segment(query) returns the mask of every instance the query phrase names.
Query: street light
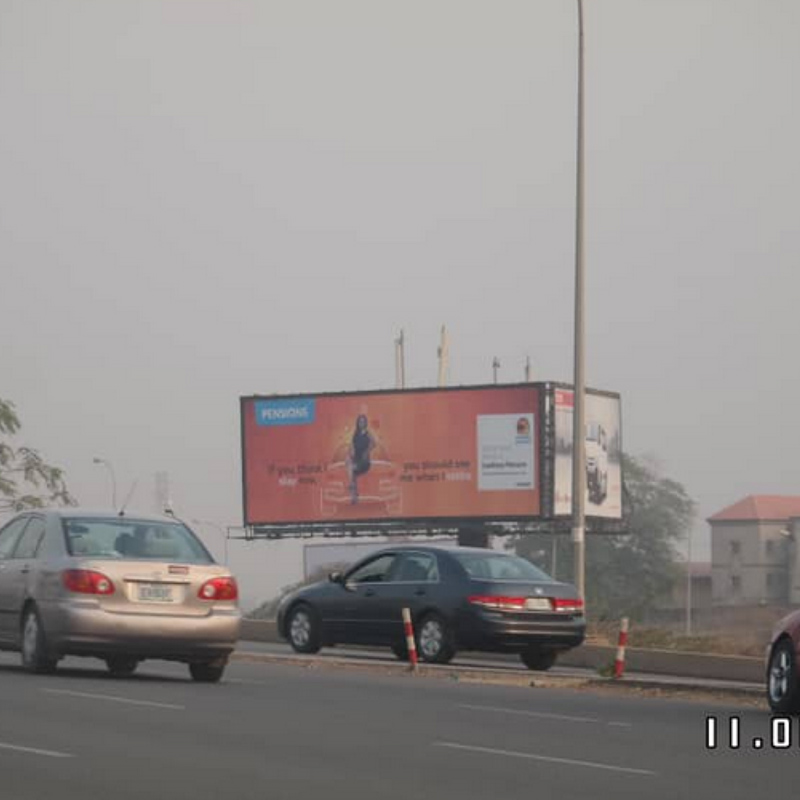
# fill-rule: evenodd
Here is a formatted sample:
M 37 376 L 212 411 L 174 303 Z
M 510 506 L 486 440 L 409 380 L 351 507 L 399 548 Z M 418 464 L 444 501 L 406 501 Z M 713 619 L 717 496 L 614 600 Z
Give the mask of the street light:
M 113 466 L 109 460 L 103 458 L 95 457 L 93 459 L 93 463 L 103 465 L 106 467 L 110 475 L 112 483 L 112 507 L 116 512 L 117 508 L 117 487 L 115 474 Z
M 585 500 L 586 484 L 585 461 L 585 346 L 584 323 L 584 92 L 584 49 L 583 0 L 577 0 L 578 24 L 578 85 L 576 179 L 576 213 L 574 331 L 574 401 L 573 426 L 572 524 L 572 539 L 574 547 L 574 581 L 578 594 L 585 601 Z
M 219 531 L 221 537 L 223 542 L 224 564 L 228 566 L 228 538 L 227 533 L 221 524 L 208 520 L 192 519 L 191 522 L 197 525 L 204 525 L 212 527 Z

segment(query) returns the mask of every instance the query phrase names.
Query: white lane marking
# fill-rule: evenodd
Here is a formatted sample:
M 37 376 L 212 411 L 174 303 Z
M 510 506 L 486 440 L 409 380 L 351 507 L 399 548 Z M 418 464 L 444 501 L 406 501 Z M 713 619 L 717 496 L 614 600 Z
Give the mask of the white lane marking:
M 467 704 L 459 704 L 457 707 L 475 711 L 480 711 L 537 717 L 540 718 L 586 723 L 603 723 L 604 721 L 598 718 L 590 717 L 583 717 L 544 712 L 479 705 Z M 623 727 L 631 727 L 631 723 L 621 722 L 608 722 L 605 724 Z
M 532 760 L 546 762 L 557 763 L 631 774 L 654 776 L 659 774 L 650 770 L 626 767 L 596 762 L 592 762 L 575 759 L 556 757 L 476 746 L 441 741 L 433 743 L 433 746 L 443 747 L 451 749 Z
M 160 708 L 176 710 L 185 710 L 185 706 L 152 701 L 140 700 L 111 695 L 88 693 L 68 690 L 44 688 L 42 692 L 52 694 L 107 701 L 134 705 Z
M 43 749 L 16 745 L 5 743 L 0 743 L 0 749 L 26 753 L 56 758 L 70 758 L 75 757 L 71 754 Z

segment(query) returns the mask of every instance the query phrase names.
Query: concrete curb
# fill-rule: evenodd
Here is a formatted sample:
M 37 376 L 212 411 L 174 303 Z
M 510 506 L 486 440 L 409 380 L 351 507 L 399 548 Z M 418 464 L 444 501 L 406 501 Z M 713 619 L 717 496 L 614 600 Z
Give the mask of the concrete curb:
M 626 670 L 630 672 L 710 680 L 758 683 L 763 683 L 766 669 L 764 660 L 750 657 L 716 655 L 666 650 L 651 650 L 628 648 L 626 655 Z M 558 663 L 563 666 L 584 668 L 597 671 L 607 667 L 613 662 L 616 651 L 615 647 L 590 644 L 584 645 L 560 656 Z M 241 634 L 242 641 L 273 643 L 281 642 L 275 621 L 243 620 Z
M 626 678 L 622 679 L 549 675 L 532 675 L 525 672 L 516 672 L 503 669 L 462 667 L 450 665 L 419 665 L 415 672 L 407 664 L 332 657 L 317 658 L 304 656 L 237 651 L 231 656 L 234 661 L 301 667 L 308 670 L 328 669 L 394 677 L 427 678 L 463 683 L 525 688 L 573 690 L 592 689 L 621 692 L 634 691 L 653 693 L 661 696 L 711 698 L 733 700 L 737 699 L 753 701 L 763 699 L 763 690 L 747 686 L 722 686 L 711 683 L 703 684 L 677 683 L 673 680 L 636 679 Z
M 756 687 L 745 685 L 736 686 L 731 684 L 721 685 L 714 683 L 697 684 L 668 682 L 651 679 L 644 679 L 624 677 L 620 679 L 606 678 L 589 679 L 588 684 L 594 686 L 617 687 L 626 687 L 634 689 L 663 690 L 677 692 L 700 693 L 704 694 L 713 693 L 730 694 L 753 698 L 762 698 L 766 691 L 760 687 Z

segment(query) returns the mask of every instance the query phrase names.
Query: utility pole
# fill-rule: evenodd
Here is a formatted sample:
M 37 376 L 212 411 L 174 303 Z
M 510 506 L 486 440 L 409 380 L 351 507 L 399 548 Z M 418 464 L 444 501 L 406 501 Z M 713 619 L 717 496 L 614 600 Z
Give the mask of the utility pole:
M 399 336 L 395 341 L 395 357 L 396 379 L 396 388 L 401 389 L 405 388 L 405 375 L 404 332 L 401 328 Z
M 229 562 L 228 543 L 228 533 L 221 524 L 210 520 L 192 519 L 191 522 L 197 525 L 202 525 L 211 527 L 217 530 L 222 541 L 223 547 L 223 560 L 225 565 L 227 566 Z
M 165 471 L 160 471 L 155 473 L 155 511 L 159 514 L 164 514 L 165 509 L 172 507 L 170 492 L 170 484 L 169 473 Z
M 574 548 L 574 581 L 578 594 L 585 601 L 585 495 L 586 491 L 585 448 L 585 337 L 584 314 L 585 271 L 584 252 L 584 48 L 583 0 L 577 0 L 578 24 L 578 85 L 576 179 L 576 210 L 574 340 L 574 398 L 573 431 L 572 522 L 572 537 Z
M 686 568 L 687 572 L 686 595 L 686 636 L 692 636 L 692 615 L 693 599 L 692 594 L 693 590 L 692 581 L 692 532 L 690 527 L 688 532 L 687 543 L 687 561 Z
M 493 380 L 496 385 L 498 382 L 498 372 L 501 365 L 499 358 L 495 356 L 492 363 L 493 373 Z
M 525 369 L 524 371 L 525 381 L 527 383 L 531 382 L 531 367 L 530 356 L 526 356 Z
M 440 345 L 437 351 L 438 359 L 438 377 L 437 384 L 440 388 L 447 384 L 447 374 L 449 366 L 449 337 L 443 324 L 441 331 Z
M 117 511 L 117 485 L 114 467 L 110 461 L 104 458 L 94 457 L 93 459 L 93 463 L 105 466 L 111 478 L 112 496 L 112 507 L 114 511 Z

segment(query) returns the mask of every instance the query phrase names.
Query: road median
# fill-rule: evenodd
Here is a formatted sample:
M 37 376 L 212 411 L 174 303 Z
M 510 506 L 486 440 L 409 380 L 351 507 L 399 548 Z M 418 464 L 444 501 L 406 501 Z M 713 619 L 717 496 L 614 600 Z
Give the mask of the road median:
M 764 660 L 758 658 L 664 650 L 628 648 L 626 655 L 626 669 L 628 673 L 641 673 L 704 680 L 752 683 L 764 682 L 765 668 Z M 614 647 L 594 644 L 585 644 L 560 656 L 558 662 L 560 666 L 582 668 L 600 672 L 613 663 L 616 651 Z M 243 642 L 282 643 L 278 634 L 276 624 L 271 621 L 244 620 L 241 637 Z

